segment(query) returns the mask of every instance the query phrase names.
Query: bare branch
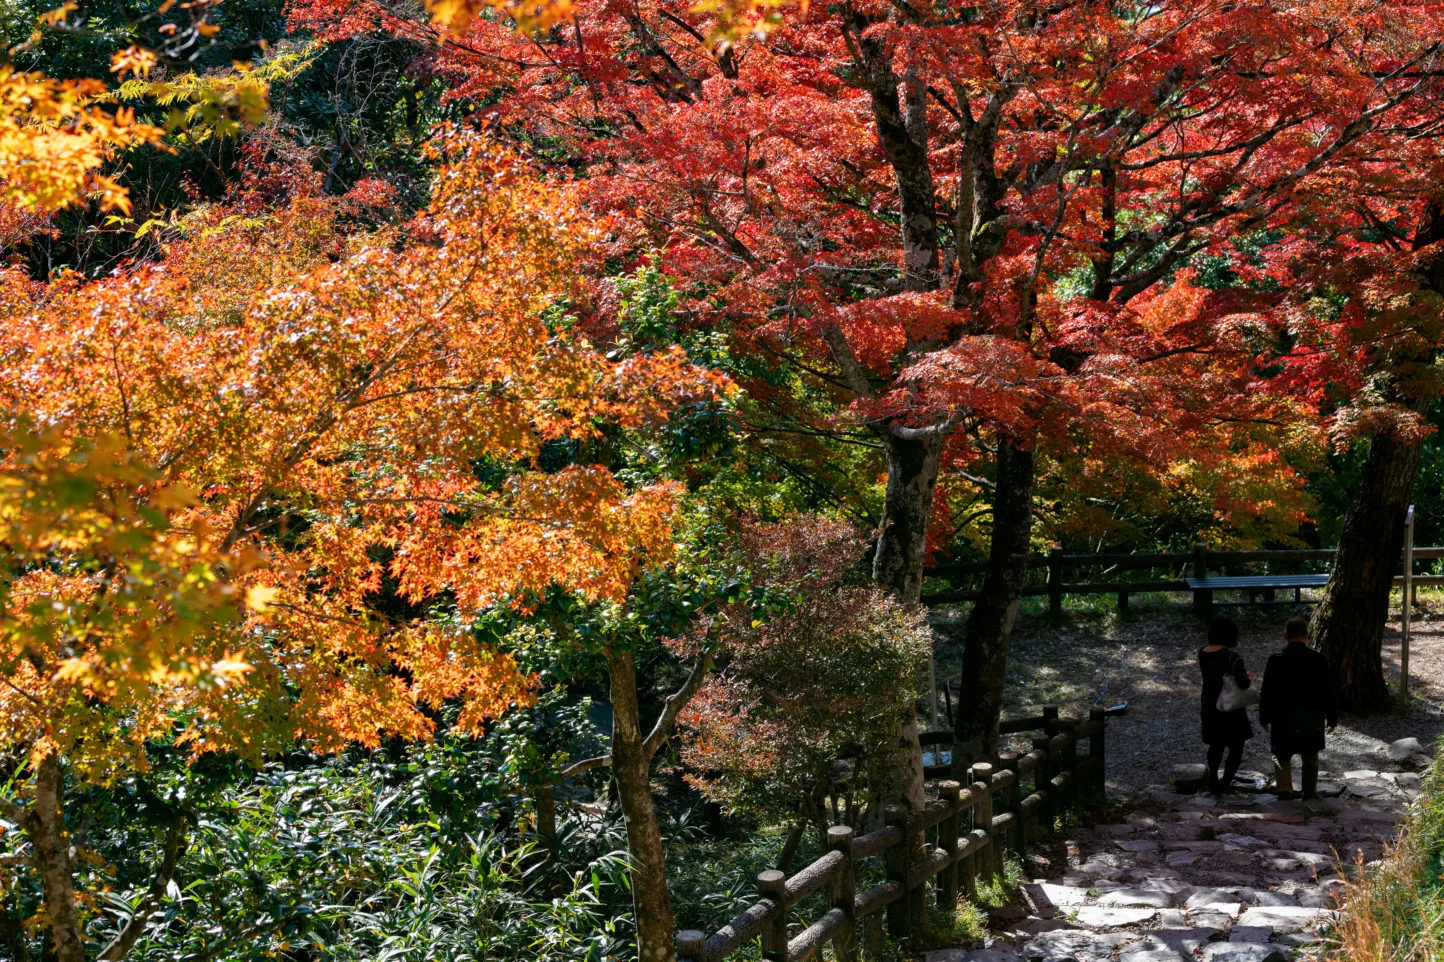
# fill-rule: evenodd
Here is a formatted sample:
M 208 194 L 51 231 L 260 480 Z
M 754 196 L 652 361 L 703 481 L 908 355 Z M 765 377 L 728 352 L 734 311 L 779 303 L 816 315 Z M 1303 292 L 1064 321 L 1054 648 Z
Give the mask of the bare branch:
M 715 654 L 711 651 L 704 651 L 681 688 L 665 699 L 662 712 L 652 730 L 643 743 L 643 752 L 645 757 L 650 759 L 663 745 L 677 716 L 694 695 L 712 666 Z
M 590 758 L 574 763 L 561 771 L 554 783 L 564 782 L 585 772 L 604 767 L 610 767 L 613 763 L 612 755 L 609 754 Z
M 864 371 L 840 327 L 833 322 L 824 326 L 821 332 L 822 337 L 829 347 L 849 387 L 859 399 L 871 399 L 872 390 Z
M 27 813 L 24 807 L 0 794 L 0 814 L 10 821 L 18 825 L 25 822 Z

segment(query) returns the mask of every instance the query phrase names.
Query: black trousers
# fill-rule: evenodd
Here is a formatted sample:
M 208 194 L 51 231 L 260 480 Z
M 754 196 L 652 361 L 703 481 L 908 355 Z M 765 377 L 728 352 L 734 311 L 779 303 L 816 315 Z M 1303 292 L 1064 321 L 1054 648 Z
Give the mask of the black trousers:
M 1319 752 L 1296 752 L 1284 755 L 1276 750 L 1273 754 L 1276 777 L 1276 791 L 1283 793 L 1292 793 L 1293 789 L 1291 765 L 1293 755 L 1297 755 L 1301 758 L 1302 778 L 1302 792 L 1305 798 L 1316 798 L 1319 768 Z
M 1240 739 L 1235 742 L 1216 742 L 1208 746 L 1207 759 L 1208 777 L 1210 790 L 1216 791 L 1226 789 L 1231 785 L 1241 764 L 1245 739 Z M 1219 778 L 1218 769 L 1221 762 L 1224 762 L 1223 777 Z M 1227 750 L 1227 762 L 1223 761 Z

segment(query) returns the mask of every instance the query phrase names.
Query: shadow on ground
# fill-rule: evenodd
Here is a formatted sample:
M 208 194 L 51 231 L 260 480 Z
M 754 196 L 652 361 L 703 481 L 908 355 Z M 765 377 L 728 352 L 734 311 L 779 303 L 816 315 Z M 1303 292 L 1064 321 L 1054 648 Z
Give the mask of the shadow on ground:
M 1059 703 L 1064 715 L 1085 715 L 1089 708 L 1128 702 L 1128 714 L 1109 723 L 1108 775 L 1111 788 L 1124 792 L 1165 784 L 1175 764 L 1203 760 L 1198 727 L 1200 681 L 1195 657 L 1205 641 L 1205 630 L 1192 614 L 1185 596 L 1135 596 L 1133 613 L 1123 615 L 1097 608 L 1070 611 L 1061 625 L 1052 625 L 1043 613 L 1025 613 L 1020 619 L 1010 656 L 1005 715 L 1033 715 L 1042 704 Z M 1380 766 L 1384 746 L 1402 737 L 1417 737 L 1427 748 L 1444 732 L 1444 594 L 1424 594 L 1414 620 L 1411 648 L 1411 697 L 1408 711 L 1368 718 L 1345 717 L 1320 761 L 1325 772 L 1372 770 Z M 1241 628 L 1240 651 L 1255 677 L 1261 677 L 1267 656 L 1283 646 L 1283 625 L 1289 617 L 1308 613 L 1306 605 L 1231 609 Z M 947 680 L 956 692 L 966 608 L 941 608 L 934 610 L 939 684 Z M 1251 709 L 1256 735 L 1247 745 L 1243 769 L 1269 773 L 1268 739 Z M 1399 625 L 1393 622 L 1387 632 L 1384 651 L 1386 672 L 1397 691 L 1400 646 Z

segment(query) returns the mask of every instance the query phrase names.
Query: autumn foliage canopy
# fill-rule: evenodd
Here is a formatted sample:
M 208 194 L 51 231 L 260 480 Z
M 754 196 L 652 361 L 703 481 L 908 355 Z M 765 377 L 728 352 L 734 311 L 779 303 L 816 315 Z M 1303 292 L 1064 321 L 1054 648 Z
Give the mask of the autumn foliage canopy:
M 659 421 L 679 399 L 716 397 L 726 386 L 670 352 L 610 362 L 547 309 L 564 296 L 598 231 L 576 207 L 571 187 L 542 183 L 520 158 L 476 136 L 454 131 L 435 142 L 441 168 L 432 205 L 414 220 L 379 235 L 344 239 L 335 228 L 336 204 L 309 196 L 255 219 L 200 212 L 159 264 L 100 281 L 35 286 L 10 276 L 11 307 L 0 340 L 2 403 L 45 429 L 10 455 L 12 514 L 37 529 L 13 563 L 22 568 L 49 557 L 69 575 L 28 574 L 11 589 L 3 658 L 29 664 L 0 691 L 10 744 L 31 751 L 107 756 L 95 771 L 105 777 L 143 760 L 141 747 L 182 715 L 178 739 L 198 752 L 224 750 L 250 756 L 298 737 L 320 750 L 430 732 L 432 708 L 459 699 L 461 728 L 475 731 L 509 706 L 529 701 L 530 683 L 513 662 L 472 639 L 467 614 L 500 602 L 527 607 L 554 583 L 597 599 L 621 598 L 641 565 L 668 557 L 674 489 L 665 483 L 628 489 L 602 467 L 577 464 L 548 474 L 534 468 L 546 445 L 590 442 L 607 426 Z M 70 450 L 97 443 L 124 448 L 126 471 L 90 460 L 112 512 L 77 535 L 62 507 L 33 509 Z M 108 716 L 93 709 L 119 691 L 152 705 L 126 737 L 88 738 L 84 727 Z M 184 613 L 212 602 L 186 599 L 196 578 L 218 605 L 244 609 L 244 618 L 192 633 Z M 127 596 L 143 633 L 104 613 Z M 41 626 L 22 600 L 44 594 L 56 607 Z M 382 585 L 391 584 L 406 610 L 381 610 Z

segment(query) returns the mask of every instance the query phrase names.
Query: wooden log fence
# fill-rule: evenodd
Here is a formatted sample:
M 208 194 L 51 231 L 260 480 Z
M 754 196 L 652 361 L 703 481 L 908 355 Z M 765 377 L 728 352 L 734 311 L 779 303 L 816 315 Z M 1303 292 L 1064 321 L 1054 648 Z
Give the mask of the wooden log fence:
M 755 938 L 761 940 L 763 958 L 771 962 L 822 962 L 824 948 L 830 944 L 837 962 L 856 962 L 862 954 L 879 957 L 884 933 L 899 941 L 919 937 L 926 931 L 928 911 L 954 912 L 961 897 L 975 895 L 978 882 L 1003 873 L 1006 853 L 1020 854 L 1052 830 L 1054 819 L 1067 808 L 1103 797 L 1107 710 L 1093 710 L 1087 720 L 1060 718 L 1056 706 L 1047 706 L 1041 715 L 1004 721 L 999 730 L 1013 734 L 1034 733 L 1029 753 L 1003 753 L 997 766 L 981 762 L 969 768 L 966 784 L 946 777 L 933 782 L 937 797 L 920 811 L 889 805 L 881 828 L 859 836 L 850 826 L 832 826 L 827 832 L 825 853 L 793 875 L 768 870 L 757 877 L 760 898 L 713 934 L 690 929 L 677 935 L 678 962 L 724 962 Z M 789 938 L 801 902 L 825 890 L 827 902 Z M 874 859 L 882 861 L 883 880 L 858 892 L 858 865 Z M 926 747 L 950 744 L 952 732 L 929 732 L 919 739 Z M 946 775 L 946 765 L 928 767 L 929 776 Z M 1086 754 L 1077 749 L 1086 740 Z
M 1056 548 L 1046 554 L 1029 555 L 1029 569 L 1046 573 L 1044 582 L 1024 585 L 1022 597 L 1048 597 L 1050 616 L 1061 617 L 1064 598 L 1071 595 L 1116 594 L 1120 610 L 1127 611 L 1132 594 L 1156 592 L 1190 592 L 1185 575 L 1202 578 L 1210 571 L 1236 571 L 1243 565 L 1264 563 L 1289 566 L 1333 561 L 1335 549 L 1295 549 L 1240 551 L 1218 551 L 1199 544 L 1191 552 L 1068 554 Z M 1090 569 L 1103 569 L 1109 572 L 1160 570 L 1177 571 L 1176 577 L 1141 580 L 1068 580 L 1071 574 Z M 986 562 L 948 562 L 928 569 L 927 577 L 954 582 L 986 572 Z M 981 597 L 980 589 L 958 588 L 926 593 L 921 600 L 929 605 L 974 601 Z M 1413 561 L 1444 559 L 1444 547 L 1413 547 Z M 1422 586 L 1444 586 L 1444 575 L 1413 575 L 1409 581 L 1412 589 Z M 1395 577 L 1395 585 L 1404 585 L 1403 574 Z

